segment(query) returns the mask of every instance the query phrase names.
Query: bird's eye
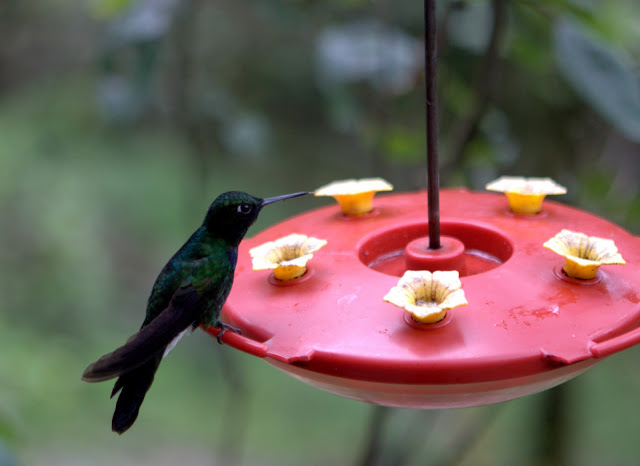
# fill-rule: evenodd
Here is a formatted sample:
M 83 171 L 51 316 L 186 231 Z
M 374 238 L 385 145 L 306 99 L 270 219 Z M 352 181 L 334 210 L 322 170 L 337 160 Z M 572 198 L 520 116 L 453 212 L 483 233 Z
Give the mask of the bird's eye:
M 237 207 L 237 212 L 241 213 L 242 214 L 249 214 L 253 209 L 251 205 L 249 204 L 242 204 Z

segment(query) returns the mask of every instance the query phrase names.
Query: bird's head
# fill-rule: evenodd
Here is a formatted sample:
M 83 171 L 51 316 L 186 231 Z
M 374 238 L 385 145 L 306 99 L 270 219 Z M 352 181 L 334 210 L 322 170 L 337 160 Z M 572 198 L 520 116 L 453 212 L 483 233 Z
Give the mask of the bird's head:
M 210 206 L 208 210 L 203 224 L 211 234 L 224 238 L 233 243 L 238 244 L 242 239 L 251 225 L 255 222 L 262 208 L 269 204 L 280 201 L 309 194 L 308 192 L 301 192 L 263 199 L 255 197 L 243 192 L 235 191 L 230 191 L 222 194 L 217 197 Z

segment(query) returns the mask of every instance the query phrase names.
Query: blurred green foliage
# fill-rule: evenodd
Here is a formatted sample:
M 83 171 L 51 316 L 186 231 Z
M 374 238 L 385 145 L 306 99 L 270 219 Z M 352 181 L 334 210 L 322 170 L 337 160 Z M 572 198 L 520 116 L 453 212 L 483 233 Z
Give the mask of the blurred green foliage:
M 424 97 L 422 63 L 422 3 L 413 1 L 177 0 L 126 0 L 64 1 L 7 0 L 0 4 L 0 253 L 0 464 L 210 464 L 216 457 L 223 464 L 243 449 L 245 464 L 354 464 L 361 455 L 371 407 L 307 388 L 255 359 L 219 346 L 199 332 L 183 342 L 162 367 L 134 428 L 120 439 L 110 432 L 109 386 L 79 383 L 85 365 L 123 341 L 140 324 L 148 291 L 162 265 L 200 222 L 207 206 L 218 193 L 234 188 L 265 196 L 315 187 L 341 177 L 384 176 L 400 190 L 425 188 Z M 636 0 L 451 1 L 438 1 L 441 177 L 444 186 L 463 185 L 477 189 L 500 174 L 550 176 L 570 188 L 564 200 L 640 232 L 640 6 Z M 395 411 L 387 428 L 417 426 L 403 437 L 386 432 L 386 452 L 415 443 L 413 464 L 446 464 L 448 449 L 466 449 L 463 464 L 542 464 L 539 442 L 545 393 L 503 405 L 439 413 Z M 614 357 L 567 385 L 578 420 L 572 419 L 563 444 L 567 464 L 635 464 L 639 451 L 637 349 Z M 320 204 L 313 198 L 265 211 L 253 231 Z M 471 446 L 455 445 L 457 429 L 478 418 L 487 424 Z M 242 437 L 221 446 L 225 431 Z M 247 424 L 232 422 L 235 408 Z

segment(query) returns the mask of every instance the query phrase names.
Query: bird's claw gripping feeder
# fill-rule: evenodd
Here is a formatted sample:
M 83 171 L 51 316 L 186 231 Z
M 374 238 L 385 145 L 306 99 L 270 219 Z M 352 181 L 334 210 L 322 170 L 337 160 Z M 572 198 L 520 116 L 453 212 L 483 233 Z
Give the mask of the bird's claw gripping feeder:
M 346 201 L 298 215 L 240 243 L 234 286 L 222 312 L 222 320 L 242 330 L 241 334 L 226 332 L 221 340 L 231 346 L 257 356 L 301 381 L 338 395 L 387 406 L 418 408 L 451 408 L 495 403 L 534 393 L 569 380 L 606 357 L 640 342 L 640 238 L 601 218 L 553 201 L 542 201 L 545 194 L 561 194 L 565 189 L 546 179 L 541 181 L 552 192 L 542 192 L 528 180 L 518 180 L 535 199 L 512 194 L 516 205 L 497 194 L 438 188 L 436 126 L 434 1 L 425 1 L 427 87 L 428 192 L 368 195 L 366 203 Z M 302 256 L 315 255 L 302 272 L 277 277 L 269 270 L 253 271 L 251 253 L 265 244 L 293 234 L 314 237 L 314 251 L 298 248 Z M 488 188 L 511 192 L 504 179 Z M 621 253 L 628 263 L 624 268 L 599 264 L 624 263 Z M 301 246 L 306 240 L 296 235 L 293 242 Z M 215 336 L 219 330 L 211 327 L 207 331 Z M 358 205 L 351 212 L 343 206 Z

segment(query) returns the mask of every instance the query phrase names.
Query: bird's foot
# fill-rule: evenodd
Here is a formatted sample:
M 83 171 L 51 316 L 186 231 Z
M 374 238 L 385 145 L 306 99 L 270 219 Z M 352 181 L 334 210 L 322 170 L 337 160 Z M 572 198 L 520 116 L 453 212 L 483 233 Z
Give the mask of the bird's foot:
M 237 334 L 241 334 L 242 333 L 240 329 L 224 323 L 220 321 L 216 321 L 215 325 L 213 326 L 220 329 L 220 331 L 216 337 L 219 344 L 222 344 L 222 340 L 221 342 L 222 337 L 227 330 L 231 330 L 233 332 Z

